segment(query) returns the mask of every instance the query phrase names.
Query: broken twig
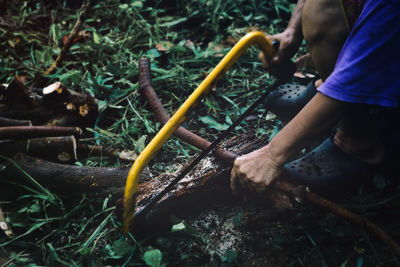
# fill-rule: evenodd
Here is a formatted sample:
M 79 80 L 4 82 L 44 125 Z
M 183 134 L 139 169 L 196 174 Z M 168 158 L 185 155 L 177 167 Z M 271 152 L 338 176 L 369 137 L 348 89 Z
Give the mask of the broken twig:
M 11 119 L 3 117 L 0 117 L 0 127 L 9 126 L 31 126 L 32 124 L 33 123 L 29 120 L 19 120 Z
M 44 76 L 49 75 L 53 73 L 57 67 L 59 67 L 63 60 L 65 56 L 68 52 L 73 43 L 74 40 L 77 36 L 83 24 L 83 23 L 87 16 L 93 3 L 93 1 L 89 1 L 83 5 L 79 16 L 69 35 L 69 37 L 62 49 L 59 55 L 56 59 L 54 63 L 42 74 Z M 33 86 L 36 87 L 38 86 Z

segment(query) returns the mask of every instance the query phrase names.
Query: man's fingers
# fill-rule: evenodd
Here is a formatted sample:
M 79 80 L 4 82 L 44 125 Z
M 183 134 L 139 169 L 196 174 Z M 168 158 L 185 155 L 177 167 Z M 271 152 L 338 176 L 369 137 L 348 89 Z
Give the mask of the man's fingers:
M 239 187 L 238 182 L 237 178 L 238 180 L 237 172 L 235 168 L 232 168 L 231 173 L 231 175 L 230 184 L 233 195 L 237 195 L 238 193 L 238 188 L 239 190 L 238 185 Z
M 262 182 L 257 182 L 250 180 L 248 180 L 247 185 L 248 188 L 254 191 L 258 192 L 262 192 L 266 190 L 267 189 L 267 185 Z

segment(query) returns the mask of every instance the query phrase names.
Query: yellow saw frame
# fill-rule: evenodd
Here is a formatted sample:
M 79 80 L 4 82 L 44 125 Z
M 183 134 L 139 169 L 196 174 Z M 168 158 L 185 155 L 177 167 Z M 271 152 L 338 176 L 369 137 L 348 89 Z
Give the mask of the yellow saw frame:
M 133 197 L 137 190 L 139 178 L 141 173 L 144 168 L 155 155 L 155 154 L 170 137 L 175 131 L 184 121 L 190 109 L 194 107 L 200 100 L 206 96 L 217 82 L 247 49 L 252 45 L 258 45 L 267 57 L 271 57 L 275 50 L 272 44 L 263 32 L 257 31 L 246 34 L 242 39 L 238 42 L 218 64 L 168 121 L 155 136 L 140 154 L 135 161 L 130 170 L 127 177 L 124 198 L 123 231 L 124 235 L 129 232 L 131 223 L 133 220 L 135 212 L 133 209 L 135 205 Z

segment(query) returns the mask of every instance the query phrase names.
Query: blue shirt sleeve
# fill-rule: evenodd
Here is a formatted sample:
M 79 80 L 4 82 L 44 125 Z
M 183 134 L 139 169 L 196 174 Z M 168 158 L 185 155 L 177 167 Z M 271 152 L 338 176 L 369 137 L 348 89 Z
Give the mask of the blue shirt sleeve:
M 397 107 L 400 96 L 400 1 L 392 0 L 384 0 L 380 1 L 372 0 L 368 0 L 365 4 L 364 8 L 361 14 L 348 37 L 339 55 L 333 72 L 319 88 L 320 92 L 330 97 L 343 101 L 353 103 L 361 103 L 372 104 L 389 107 Z

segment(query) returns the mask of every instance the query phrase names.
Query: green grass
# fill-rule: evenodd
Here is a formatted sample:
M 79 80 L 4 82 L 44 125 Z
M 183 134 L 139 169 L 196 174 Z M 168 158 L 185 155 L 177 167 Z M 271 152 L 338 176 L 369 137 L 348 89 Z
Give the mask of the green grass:
M 99 100 L 100 114 L 94 128 L 89 130 L 94 134 L 85 142 L 140 152 L 161 127 L 146 102 L 138 93 L 138 59 L 145 56 L 151 58 L 153 86 L 170 114 L 174 112 L 212 69 L 232 46 L 231 40 L 236 40 L 245 35 L 250 26 L 272 33 L 283 31 L 294 7 L 294 1 L 280 0 L 202 0 L 186 1 L 182 0 L 164 1 L 160 0 L 122 1 L 105 0 L 95 4 L 83 27 L 90 35 L 84 42 L 73 45 L 61 68 L 50 76 L 50 82 L 59 80 L 74 90 L 91 94 Z M 160 259 L 160 251 L 163 264 L 178 265 L 190 258 L 194 264 L 203 264 L 204 260 L 199 252 L 188 245 L 201 241 L 197 235 L 171 233 L 161 236 L 148 235 L 138 241 L 131 235 L 124 237 L 119 230 L 120 224 L 114 213 L 115 207 L 110 204 L 111 197 L 101 198 L 83 196 L 77 199 L 57 196 L 41 185 L 36 184 L 34 177 L 20 173 L 26 177 L 26 184 L 12 184 L 9 180 L 5 185 L 21 192 L 20 197 L 12 203 L 13 210 L 7 218 L 17 234 L 14 239 L 0 238 L 0 254 L 9 265 L 88 266 L 116 265 L 121 266 L 143 265 L 152 262 L 155 267 Z M 0 6 L 6 6 L 0 13 L 0 83 L 7 83 L 15 75 L 26 76 L 28 82 L 51 65 L 61 49 L 61 38 L 70 32 L 76 20 L 79 6 L 73 8 L 73 1 L 8 1 L 0 0 Z M 218 83 L 216 90 L 201 103 L 185 122 L 184 126 L 209 140 L 213 140 L 218 132 L 232 122 L 259 96 L 263 89 L 272 82 L 272 78 L 263 70 L 257 57 L 258 51 L 252 47 Z M 176 163 L 182 163 L 199 151 L 172 137 L 153 161 L 151 171 L 155 176 L 171 168 L 169 161 L 171 157 L 176 158 Z M 231 135 L 252 131 L 261 136 L 269 136 L 279 128 L 279 124 L 264 120 L 265 110 L 261 105 L 254 113 L 257 119 L 243 122 Z M 235 251 L 223 258 L 214 260 L 211 264 L 218 266 L 237 263 Z M 88 159 L 75 164 L 91 166 L 109 166 L 113 164 L 107 160 Z M 303 237 L 312 248 L 320 249 L 310 235 L 303 233 Z M 295 264 L 304 262 L 305 254 L 303 259 L 298 258 Z
M 168 112 L 172 114 L 212 69 L 232 45 L 227 39 L 237 39 L 244 35 L 249 27 L 256 27 L 273 32 L 283 29 L 293 7 L 285 1 L 252 0 L 248 1 L 181 1 L 108 1 L 97 2 L 82 28 L 89 32 L 89 38 L 83 42 L 73 45 L 61 68 L 50 76 L 50 82 L 59 80 L 72 89 L 91 94 L 99 100 L 100 114 L 95 127 L 90 130 L 94 136 L 85 141 L 95 144 L 133 150 L 140 152 L 161 127 L 146 102 L 138 93 L 138 59 L 145 56 L 151 59 L 154 86 Z M 79 200 L 56 196 L 41 186 L 38 191 L 34 178 L 24 174 L 31 181 L 23 185 L 7 185 L 21 188 L 21 196 L 11 205 L 16 209 L 7 216 L 17 235 L 12 240 L 1 239 L 1 253 L 10 265 L 91 265 L 114 264 L 123 266 L 147 262 L 145 250 L 133 237 L 123 237 L 119 231 L 120 223 L 113 212 L 115 207 L 108 205 L 109 198 L 101 199 L 83 197 Z M 70 32 L 78 16 L 78 9 L 68 1 L 46 2 L 24 2 L 12 1 L 2 13 L 0 28 L 0 45 L 2 49 L 0 60 L 0 83 L 7 83 L 15 75 L 26 76 L 28 84 L 33 81 L 33 77 L 50 66 L 60 51 L 62 37 Z M 263 87 L 271 83 L 269 75 L 262 71 L 255 49 L 251 49 L 219 83 L 215 92 L 211 93 L 186 121 L 184 126 L 211 140 L 215 134 L 236 118 L 259 94 Z M 154 161 L 152 172 L 156 175 L 171 167 L 162 161 L 173 156 L 180 162 L 184 162 L 198 150 L 174 138 L 170 139 Z M 252 130 L 264 135 L 268 133 L 265 123 L 260 121 L 244 122 L 232 135 Z M 107 160 L 88 159 L 76 164 L 92 166 L 106 166 L 110 164 Z M 157 44 L 167 47 L 162 51 L 157 48 Z M 261 106 L 256 114 L 261 115 L 263 111 Z

